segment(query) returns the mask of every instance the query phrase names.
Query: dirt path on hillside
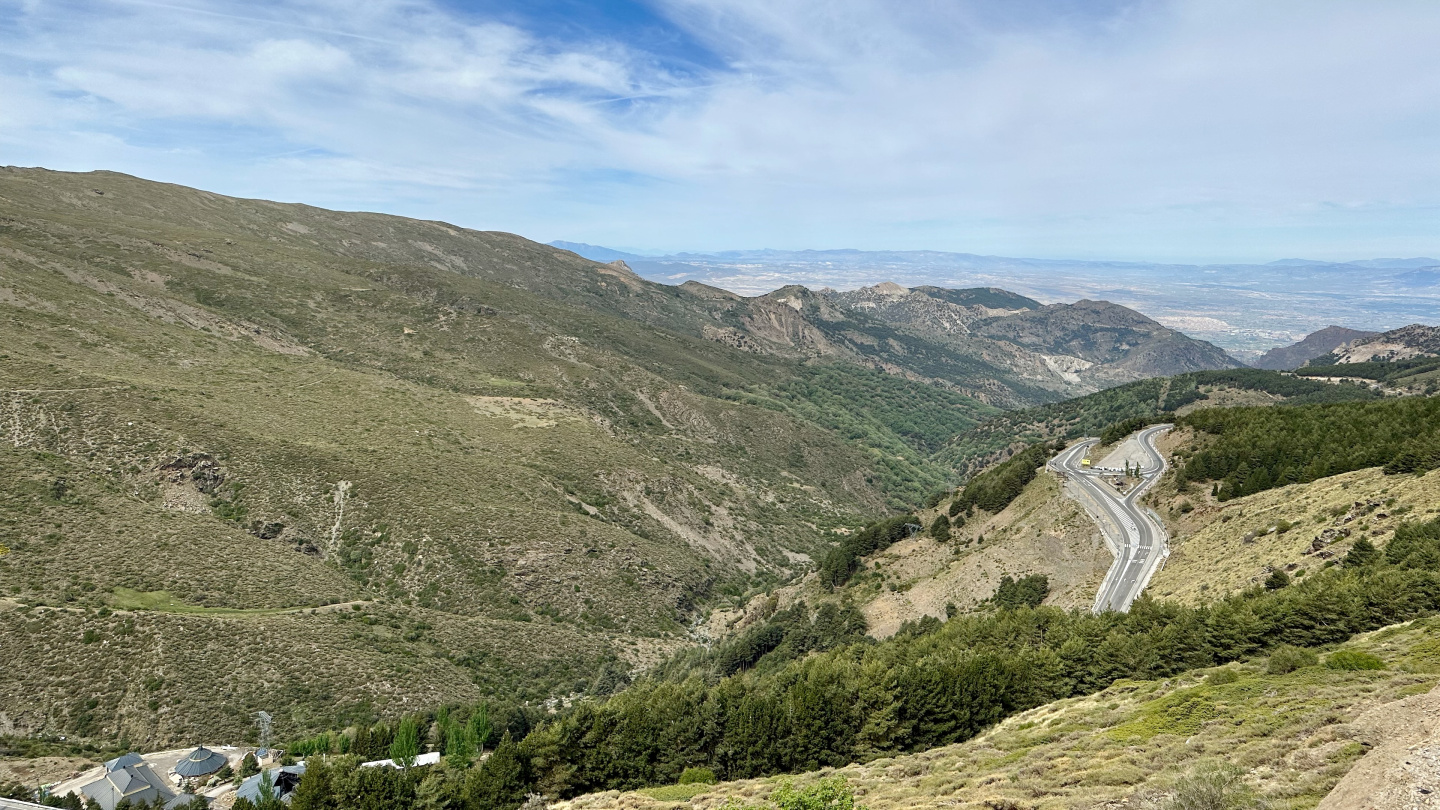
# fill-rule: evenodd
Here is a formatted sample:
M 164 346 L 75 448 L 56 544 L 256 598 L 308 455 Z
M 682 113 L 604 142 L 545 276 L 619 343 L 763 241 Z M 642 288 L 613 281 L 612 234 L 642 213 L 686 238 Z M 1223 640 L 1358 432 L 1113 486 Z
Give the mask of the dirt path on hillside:
M 1356 739 L 1371 746 L 1371 751 L 1361 759 L 1318 806 L 1317 810 L 1429 810 L 1440 807 L 1440 686 L 1429 692 L 1368 710 L 1355 721 Z

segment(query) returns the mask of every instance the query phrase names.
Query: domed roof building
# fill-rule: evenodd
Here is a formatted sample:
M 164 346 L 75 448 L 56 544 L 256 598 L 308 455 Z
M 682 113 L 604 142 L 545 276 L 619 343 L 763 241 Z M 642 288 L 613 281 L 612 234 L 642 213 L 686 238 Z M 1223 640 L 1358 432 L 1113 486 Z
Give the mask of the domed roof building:
M 202 746 L 197 748 L 176 763 L 174 770 L 176 774 L 187 779 L 207 776 L 220 770 L 228 761 L 224 755 L 210 750 Z

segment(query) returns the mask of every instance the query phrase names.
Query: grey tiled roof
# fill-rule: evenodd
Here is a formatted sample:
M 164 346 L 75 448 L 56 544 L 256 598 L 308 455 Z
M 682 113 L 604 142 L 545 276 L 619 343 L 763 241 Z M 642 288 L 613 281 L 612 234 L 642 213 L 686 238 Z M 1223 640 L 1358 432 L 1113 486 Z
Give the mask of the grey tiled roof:
M 226 756 L 203 747 L 199 747 L 177 763 L 174 769 L 175 773 L 187 778 L 207 775 L 218 771 L 227 763 Z

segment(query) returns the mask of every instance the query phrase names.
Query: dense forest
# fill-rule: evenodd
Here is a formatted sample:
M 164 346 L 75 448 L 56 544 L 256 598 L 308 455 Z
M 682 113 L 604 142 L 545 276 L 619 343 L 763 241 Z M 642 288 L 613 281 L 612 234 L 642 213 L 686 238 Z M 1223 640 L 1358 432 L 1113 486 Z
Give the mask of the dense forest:
M 1123 385 L 1064 402 L 1011 412 L 993 417 L 956 436 L 935 457 L 964 474 L 991 463 L 1017 442 L 1049 441 L 1099 435 L 1106 427 L 1131 419 L 1168 421 L 1168 413 L 1208 398 L 1207 390 L 1226 388 L 1265 393 L 1282 399 L 1285 406 L 1380 399 L 1380 394 L 1362 385 L 1328 383 L 1260 369 L 1232 369 L 1189 373 L 1167 378 L 1153 378 Z
M 922 528 L 918 518 L 912 514 L 886 519 L 872 524 L 846 537 L 822 559 L 819 571 L 821 582 L 833 588 L 845 584 L 859 567 L 861 557 L 883 550 L 899 540 L 909 536 Z
M 292 804 L 294 810 L 416 806 L 478 810 L 518 807 L 531 792 L 568 796 L 590 791 L 675 783 L 687 769 L 707 769 L 727 779 L 815 769 L 961 741 L 1011 714 L 1057 699 L 1096 692 L 1119 678 L 1158 678 L 1260 654 L 1276 645 L 1314 647 L 1341 642 L 1353 634 L 1440 611 L 1440 521 L 1402 526 L 1385 552 L 1360 548 L 1341 563 L 1290 584 L 1257 588 L 1195 609 L 1141 598 L 1128 613 L 1092 614 L 1025 605 L 1043 583 L 1016 584 L 1014 606 L 930 623 L 881 643 L 858 637 L 825 651 L 727 675 L 716 666 L 647 677 L 605 701 L 583 700 L 522 737 L 507 731 L 491 756 L 478 765 L 450 762 L 427 769 L 366 774 L 353 754 L 313 762 Z M 803 609 L 785 620 L 794 628 L 816 625 Z M 431 733 L 443 748 L 449 735 Z
M 1004 510 L 1037 475 L 1038 470 L 1054 453 L 1063 448 L 1062 444 L 1054 445 L 1042 442 L 1032 445 L 1003 462 L 988 469 L 972 478 L 965 486 L 952 504 L 952 512 L 977 508 L 994 513 Z
M 1403 381 L 1407 378 L 1440 370 L 1440 357 L 1417 357 L 1404 360 L 1338 364 L 1321 362 L 1327 358 L 1318 359 L 1297 370 L 1297 374 L 1319 377 L 1352 377 L 1394 383 Z M 1332 354 L 1328 359 L 1334 359 Z
M 895 509 L 919 504 L 927 494 L 946 485 L 954 473 L 930 458 L 952 437 L 973 427 L 999 410 L 941 386 L 918 386 L 891 375 L 846 364 L 826 364 L 803 367 L 795 376 L 775 385 L 766 397 L 751 397 L 756 404 L 788 410 L 875 452 L 876 472 Z
M 1228 408 L 1195 411 L 1177 421 L 1213 439 L 1178 466 L 1177 479 L 1182 487 L 1191 482 L 1215 482 L 1215 494 L 1222 500 L 1369 467 L 1384 466 L 1388 473 L 1416 472 L 1440 466 L 1440 399 L 1410 397 L 1371 402 L 1342 403 L 1282 408 Z

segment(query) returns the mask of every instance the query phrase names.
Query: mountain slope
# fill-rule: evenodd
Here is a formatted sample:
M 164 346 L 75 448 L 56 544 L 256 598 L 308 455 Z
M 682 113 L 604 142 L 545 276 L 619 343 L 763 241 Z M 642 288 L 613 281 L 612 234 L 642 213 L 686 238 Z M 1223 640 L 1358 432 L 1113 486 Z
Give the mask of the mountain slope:
M 843 296 L 790 287 L 748 300 L 700 285 L 667 286 L 639 279 L 624 263 L 600 264 L 514 236 L 407 219 L 227 197 L 106 172 L 79 174 L 0 169 L 0 591 L 10 620 L 0 628 L 0 646 L 23 650 L 31 668 L 0 679 L 0 711 L 17 733 L 120 734 L 157 743 L 200 732 L 236 737 L 260 707 L 273 711 L 282 736 L 403 709 L 380 698 L 399 694 L 532 700 L 587 690 L 598 667 L 637 666 L 685 643 L 685 626 L 705 607 L 741 597 L 806 568 L 836 534 L 947 487 L 956 475 L 934 452 L 997 408 L 1058 398 L 1076 386 L 1054 373 L 1031 375 L 1038 355 L 1019 343 L 961 332 L 1033 310 L 1033 301 L 994 290 L 903 292 L 908 302 L 886 318 Z M 259 644 L 278 632 L 297 651 L 360 642 L 316 690 L 265 690 L 303 677 L 294 661 L 248 673 L 214 650 L 227 643 Z M 139 653 L 103 659 L 109 645 L 160 649 L 181 617 L 188 633 L 186 665 Z M 223 668 L 237 706 L 226 714 L 200 710 L 212 667 Z M 117 683 L 159 683 L 156 695 L 117 693 Z M 941 340 L 942 316 L 955 318 L 957 338 Z M 1116 348 L 1106 361 L 1122 368 L 1132 357 Z
M 1394 330 L 1352 341 L 1334 350 L 1334 363 L 1355 363 L 1404 360 L 1418 357 L 1440 355 L 1440 327 L 1413 324 Z
M 1373 655 L 1385 663 L 1384 671 L 1350 671 L 1313 665 L 1289 672 L 1269 673 L 1266 659 L 1186 672 L 1164 680 L 1122 680 L 1095 695 L 1057 701 L 1004 720 L 974 739 L 961 743 L 801 775 L 584 795 L 556 805 L 557 810 L 653 810 L 680 805 L 705 810 L 726 806 L 726 802 L 761 803 L 785 781 L 803 787 L 834 776 L 848 781 L 859 801 L 874 810 L 949 806 L 965 808 L 1080 808 L 1142 806 L 1166 798 L 1195 767 L 1219 760 L 1237 764 L 1243 784 L 1277 806 L 1312 807 L 1344 781 L 1341 808 L 1356 797 L 1347 774 L 1398 764 L 1403 752 L 1386 745 L 1392 734 L 1434 726 L 1426 717 L 1439 705 L 1440 658 L 1433 639 L 1438 627 L 1433 617 L 1359 636 L 1338 649 Z M 1424 776 L 1407 767 L 1407 789 L 1425 787 Z M 1371 784 L 1400 796 L 1394 782 Z M 1405 735 L 1413 742 L 1426 739 L 1411 732 Z
M 1333 352 L 1343 344 L 1372 337 L 1379 333 L 1351 329 L 1332 325 L 1307 335 L 1304 339 L 1292 345 L 1270 349 L 1254 361 L 1251 365 L 1257 368 L 1272 370 L 1294 370 L 1309 361 Z
M 333 726 L 338 719 L 399 711 L 378 695 L 499 695 L 526 701 L 572 690 L 607 659 L 634 665 L 675 644 L 697 606 L 803 565 L 831 526 L 851 525 L 887 507 L 876 455 L 775 400 L 747 402 L 748 391 L 803 376 L 794 360 L 758 356 L 646 323 L 690 316 L 672 302 L 684 294 L 513 236 L 459 231 L 444 225 L 231 198 L 114 175 L 5 170 L 0 185 L 0 588 L 15 611 L 0 632 L 0 647 L 23 651 L 29 666 L 0 680 L 0 711 L 14 732 L 121 734 L 155 743 L 197 733 L 239 737 L 257 708 L 272 709 L 280 735 Z M 214 645 L 280 633 L 294 649 L 333 648 L 357 631 L 322 614 L 290 613 L 281 632 L 263 624 L 267 612 L 360 600 L 380 605 L 392 646 L 360 644 L 319 690 L 266 692 L 267 679 L 303 683 L 302 669 L 234 669 L 235 712 L 215 715 L 194 703 L 218 668 L 231 669 Z M 153 625 L 139 610 L 181 615 L 194 638 L 187 667 L 150 655 L 112 657 L 108 667 L 73 652 L 70 626 L 123 645 Z M 896 484 L 935 488 L 940 482 L 916 448 Z M 861 436 L 909 446 L 876 415 L 867 414 Z M 152 696 L 116 692 L 113 676 L 131 685 L 164 679 Z M 407 666 L 415 655 L 435 657 L 435 666 Z

